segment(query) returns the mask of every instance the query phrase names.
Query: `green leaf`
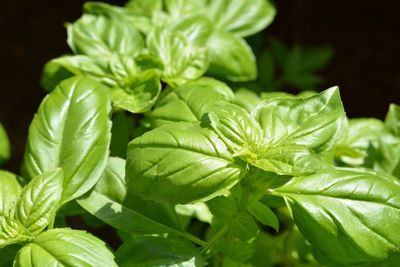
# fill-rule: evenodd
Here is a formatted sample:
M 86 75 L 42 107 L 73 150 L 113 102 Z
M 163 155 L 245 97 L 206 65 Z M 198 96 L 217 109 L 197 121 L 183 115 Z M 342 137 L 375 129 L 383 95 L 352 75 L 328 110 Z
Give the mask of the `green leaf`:
M 129 0 L 126 5 L 126 9 L 132 10 L 134 12 L 138 14 L 144 14 L 147 16 L 151 17 L 153 13 L 153 12 L 162 10 L 163 2 L 163 0 Z
M 277 217 L 273 211 L 267 206 L 259 202 L 254 202 L 247 207 L 248 212 L 256 219 L 263 224 L 267 226 L 271 226 L 273 228 L 278 232 L 279 230 L 279 222 Z
M 276 11 L 272 4 L 268 1 L 264 0 L 238 0 L 234 1 L 228 0 L 221 0 L 219 1 L 210 1 L 209 3 L 208 12 L 210 19 L 214 20 L 215 26 L 218 29 L 231 32 L 237 36 L 244 37 L 257 33 L 269 25 L 273 21 Z
M 251 157 L 254 152 L 258 150 L 258 146 L 262 143 L 262 131 L 259 124 L 250 115 L 247 111 L 237 105 L 220 101 L 210 108 L 210 112 L 208 115 L 211 122 L 211 125 L 214 130 L 234 154 L 236 156 Z
M 137 76 L 135 81 L 127 87 L 119 88 L 117 87 L 112 89 L 112 96 L 113 104 L 117 107 L 128 111 L 132 113 L 141 113 L 146 111 L 150 109 L 155 103 L 159 95 L 161 90 L 161 86 L 157 72 L 149 70 L 141 73 Z
M 153 128 L 158 127 L 165 124 L 177 122 L 197 122 L 201 121 L 202 117 L 208 110 L 210 105 L 217 101 L 222 100 L 230 101 L 233 99 L 234 95 L 232 91 L 226 84 L 214 79 L 203 77 L 195 81 L 192 81 L 180 86 L 171 92 L 159 101 L 153 111 L 150 115 L 149 118 Z
M 128 146 L 128 156 L 126 169 L 128 190 L 145 198 L 176 204 L 184 204 L 199 201 L 204 201 L 225 193 L 240 180 L 241 168 L 235 162 L 224 143 L 210 130 L 186 123 L 176 123 L 163 126 L 146 133 L 142 136 L 133 140 Z
M 179 220 L 173 206 L 162 203 L 158 203 L 151 201 L 145 201 L 134 195 L 128 193 L 126 189 L 125 176 L 125 160 L 118 158 L 110 158 L 106 169 L 93 191 L 78 200 L 78 203 L 90 213 L 112 226 L 123 231 L 136 234 L 154 234 L 171 233 L 178 234 L 181 229 Z
M 150 52 L 152 54 L 159 58 L 164 65 L 164 69 L 162 77 L 163 81 L 172 86 L 180 85 L 188 81 L 197 79 L 205 73 L 208 67 L 208 57 L 206 48 L 196 46 L 189 41 L 189 38 L 178 32 L 173 32 L 166 29 L 156 28 L 147 36 L 147 45 Z
M 238 211 L 238 208 L 235 202 L 230 198 L 224 196 L 221 196 L 214 198 L 209 201 L 207 201 L 207 205 L 210 209 L 213 216 L 221 220 L 226 221 L 231 221 L 232 219 Z
M 179 19 L 183 16 L 190 14 L 203 13 L 207 11 L 205 9 L 207 0 L 185 1 L 187 0 L 165 0 L 165 6 L 167 11 L 171 17 L 175 19 Z
M 8 137 L 6 132 L 1 123 L 0 124 L 0 165 L 5 161 L 9 159 L 10 155 L 10 146 Z
M 124 112 L 113 113 L 112 124 L 110 150 L 110 156 L 115 156 L 123 158 L 126 158 L 126 147 L 130 140 L 130 135 L 134 125 L 134 118 L 130 117 Z
M 275 145 L 289 144 L 302 145 L 318 153 L 330 150 L 340 134 L 344 118 L 344 111 L 337 86 L 327 90 L 318 95 L 303 99 L 301 98 L 274 98 L 262 101 L 257 107 L 254 114 L 264 132 L 264 136 L 268 144 Z
M 10 217 L 0 215 L 0 249 L 1 249 L 6 246 L 20 242 L 24 242 L 28 241 L 33 238 L 32 234 L 28 231 L 16 220 Z
M 235 216 L 232 222 L 231 221 L 230 231 L 233 235 L 243 241 L 250 243 L 254 241 L 259 232 L 259 229 L 256 223 L 252 217 L 246 212 L 240 212 L 235 215 Z
M 47 63 L 46 64 L 43 70 L 41 81 L 42 86 L 48 91 L 52 91 L 61 81 L 67 78 L 77 75 L 83 75 L 91 77 L 91 78 L 100 80 L 107 77 L 106 63 L 94 58 L 83 55 L 67 55 L 52 60 Z
M 95 267 L 100 266 L 118 266 L 114 261 L 114 256 L 111 251 L 107 248 L 105 243 L 99 239 L 84 231 L 78 230 L 74 230 L 67 228 L 60 228 L 47 231 L 41 234 L 30 243 L 24 246 L 18 253 L 14 262 L 14 267 L 59 266 L 66 266 L 70 267 L 77 266 L 91 266 Z
M 257 75 L 257 68 L 254 55 L 251 49 L 245 41 L 239 37 L 237 37 L 230 33 L 221 31 L 215 31 L 210 37 L 208 44 L 208 48 L 210 59 L 210 65 L 207 74 L 221 79 L 233 81 L 248 81 L 256 79 Z
M 385 121 L 385 126 L 389 129 L 392 134 L 400 138 L 400 106 L 399 106 L 395 104 L 391 104 L 387 115 Z
M 284 197 L 296 224 L 301 232 L 317 251 L 332 261 L 342 265 L 367 263 L 383 260 L 393 254 L 400 252 L 400 236 L 396 232 L 400 227 L 400 185 L 388 179 L 369 172 L 359 172 L 348 170 L 326 170 L 312 176 L 293 178 L 290 182 L 279 188 L 271 191 Z
M 141 33 L 146 35 L 151 29 L 153 25 L 151 21 L 147 16 L 147 12 L 142 11 L 138 11 L 132 8 L 125 8 L 105 3 L 99 2 L 85 2 L 83 6 L 84 12 L 86 14 L 88 14 L 107 17 L 112 20 L 118 21 L 130 27 L 138 29 Z M 160 5 L 162 0 L 154 0 L 156 1 L 149 0 L 141 1 L 142 6 L 144 2 L 148 3 L 160 1 Z M 135 3 L 140 2 L 140 0 L 136 0 Z
M 61 196 L 63 189 L 63 174 L 62 169 L 57 169 L 57 170 L 44 173 L 32 179 L 30 183 L 23 188 L 16 210 L 15 219 L 19 221 L 31 234 L 38 234 L 46 228 L 49 223 L 53 220 L 60 203 Z
M 68 34 L 68 44 L 75 53 L 80 54 L 103 57 L 110 56 L 114 53 L 131 56 L 139 55 L 144 48 L 144 41 L 141 33 L 133 27 L 123 21 L 112 19 L 102 16 L 97 16 L 85 14 L 73 24 L 69 24 L 67 28 Z
M 181 19 L 176 21 L 171 24 L 170 29 L 174 31 L 180 32 L 182 35 L 186 37 L 188 41 L 192 44 L 200 47 L 205 46 L 213 30 L 212 23 L 205 16 L 197 15 L 190 16 L 186 16 Z M 192 1 L 195 2 L 197 1 Z
M 6 171 L 0 170 L 0 216 L 12 216 L 15 210 L 15 206 L 20 196 L 22 190 L 20 184 L 18 183 L 17 176 L 14 174 Z
M 348 120 L 346 125 L 345 125 L 343 133 L 338 141 L 338 143 L 334 145 L 333 151 L 336 158 L 345 163 L 351 166 L 359 166 L 364 165 L 365 159 L 368 155 L 368 149 L 370 146 L 377 147 L 379 143 L 379 139 L 380 133 L 384 132 L 384 124 L 380 120 L 372 118 L 358 118 Z
M 118 264 L 122 267 L 198 267 L 206 266 L 206 262 L 203 258 L 198 250 L 191 244 L 185 240 L 169 238 L 167 239 L 160 237 L 152 237 L 136 237 L 123 244 L 118 250 L 116 254 Z
M 98 180 L 106 165 L 110 140 L 110 132 L 111 124 L 108 117 L 110 112 L 110 102 L 108 89 L 103 86 L 83 77 L 75 77 L 64 81 L 49 95 L 43 101 L 30 126 L 28 140 L 24 158 L 23 168 L 27 177 L 32 178 L 45 172 L 60 168 L 64 171 L 62 202 L 65 203 L 86 193 Z
M 312 174 L 328 167 L 324 159 L 306 147 L 299 145 L 287 145 L 283 144 L 275 147 L 265 147 L 265 150 L 261 150 L 257 153 L 253 153 L 246 157 L 246 161 L 256 167 L 268 172 L 273 172 L 282 175 L 290 175 L 295 176 Z

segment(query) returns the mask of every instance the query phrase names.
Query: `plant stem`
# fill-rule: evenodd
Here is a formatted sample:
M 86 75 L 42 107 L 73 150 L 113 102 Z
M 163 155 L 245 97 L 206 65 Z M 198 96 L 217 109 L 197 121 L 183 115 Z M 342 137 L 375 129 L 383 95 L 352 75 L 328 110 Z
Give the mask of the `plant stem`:
M 229 228 L 229 225 L 227 224 L 225 224 L 217 233 L 213 235 L 211 239 L 202 247 L 201 252 L 203 254 L 205 254 L 219 239 L 225 235 Z
M 207 243 L 207 242 L 187 232 L 183 232 L 177 231 L 173 233 L 176 235 L 182 237 L 196 244 L 201 246 L 205 246 Z

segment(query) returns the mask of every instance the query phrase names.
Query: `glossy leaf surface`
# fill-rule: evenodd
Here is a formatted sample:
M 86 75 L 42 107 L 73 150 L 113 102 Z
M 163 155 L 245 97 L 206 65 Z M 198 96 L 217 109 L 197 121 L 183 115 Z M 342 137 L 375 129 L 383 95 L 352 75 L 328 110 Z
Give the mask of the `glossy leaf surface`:
M 209 16 L 214 22 L 216 28 L 229 31 L 238 36 L 244 37 L 251 35 L 260 31 L 267 26 L 273 21 L 276 11 L 270 2 L 265 0 L 237 0 L 233 1 L 229 0 L 222 0 L 218 1 L 210 1 L 208 8 L 209 8 Z
M 210 59 L 210 66 L 207 72 L 210 75 L 225 80 L 238 81 L 245 81 L 254 80 L 257 75 L 257 69 L 254 55 L 251 49 L 244 40 L 230 33 L 221 31 L 215 31 L 210 37 L 208 44 L 208 48 Z
M 390 180 L 372 173 L 347 170 L 327 170 L 311 176 L 294 178 L 287 184 L 272 191 L 285 197 L 288 206 L 295 222 L 301 232 L 315 248 L 320 253 L 334 262 L 341 264 L 358 264 L 383 260 L 392 255 L 400 252 L 400 236 L 396 229 L 400 229 L 400 185 Z
M 165 82 L 173 86 L 179 85 L 191 80 L 195 80 L 204 74 L 208 66 L 208 56 L 205 48 L 198 47 L 188 41 L 187 37 L 177 32 L 173 32 L 169 30 L 162 30 L 156 27 L 149 35 L 147 38 L 147 44 L 149 51 L 163 62 L 164 66 L 163 75 L 162 77 Z
M 204 113 L 209 111 L 208 107 L 219 100 L 224 100 L 228 101 L 232 100 L 234 96 L 230 88 L 225 84 L 214 79 L 202 77 L 198 80 L 189 82 L 177 88 L 160 100 L 153 111 L 150 115 L 150 120 L 154 128 L 165 124 L 177 122 L 200 122 Z
M 47 227 L 51 220 L 53 220 L 60 203 L 61 196 L 63 189 L 63 173 L 61 169 L 49 172 L 46 172 L 32 179 L 30 183 L 23 188 L 16 210 L 15 219 L 19 221 L 31 234 L 38 234 Z
M 134 56 L 138 55 L 144 47 L 144 41 L 142 35 L 133 27 L 122 22 L 122 21 L 109 19 L 103 16 L 96 16 L 87 14 L 82 16 L 79 20 L 72 24 L 68 24 L 68 43 L 72 50 L 77 54 L 79 54 L 104 57 L 112 55 L 113 53 L 117 53 L 125 55 Z
M 132 141 L 128 146 L 128 155 L 126 172 L 128 188 L 131 192 L 146 198 L 178 204 L 183 204 L 208 199 L 223 194 L 239 181 L 241 169 L 234 161 L 225 144 L 211 131 L 192 124 L 181 123 L 166 125 L 155 129 Z
M 113 267 L 118 265 L 114 261 L 114 256 L 111 251 L 107 248 L 104 242 L 88 233 L 84 231 L 65 228 L 60 228 L 47 231 L 41 234 L 30 243 L 24 246 L 18 253 L 14 262 L 14 266 L 19 267 L 61 266 L 71 267 L 80 266 L 91 266 L 96 267 L 101 266 Z
M 110 110 L 110 101 L 108 89 L 86 78 L 75 77 L 64 81 L 42 102 L 36 115 L 33 120 L 29 129 L 28 143 L 26 149 L 24 160 L 24 171 L 28 177 L 32 178 L 45 172 L 60 168 L 64 170 L 64 178 L 62 199 L 64 203 L 85 193 L 96 183 L 105 167 L 109 148 L 111 123 L 108 117 Z

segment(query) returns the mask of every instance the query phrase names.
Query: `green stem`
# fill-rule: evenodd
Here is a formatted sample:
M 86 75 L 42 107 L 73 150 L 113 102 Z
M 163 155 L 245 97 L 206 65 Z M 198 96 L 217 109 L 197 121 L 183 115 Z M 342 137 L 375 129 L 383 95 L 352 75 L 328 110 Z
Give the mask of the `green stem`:
M 207 242 L 191 234 L 186 232 L 175 231 L 172 233 L 178 236 L 182 237 L 196 244 L 201 246 L 205 246 L 207 243 Z
M 227 224 L 225 224 L 217 233 L 213 235 L 209 241 L 202 247 L 201 252 L 203 254 L 205 254 L 219 239 L 225 235 L 229 228 L 229 225 Z

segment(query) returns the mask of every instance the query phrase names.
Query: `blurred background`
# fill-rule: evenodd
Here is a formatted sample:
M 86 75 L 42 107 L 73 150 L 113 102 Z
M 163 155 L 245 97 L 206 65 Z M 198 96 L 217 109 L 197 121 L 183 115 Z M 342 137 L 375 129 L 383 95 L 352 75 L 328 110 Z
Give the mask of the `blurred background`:
M 310 48 L 324 46 L 330 46 L 327 64 L 316 73 L 321 79 L 316 85 L 319 91 L 334 85 L 340 86 L 343 100 L 348 117 L 371 117 L 384 118 L 390 102 L 400 103 L 400 17 L 398 13 L 400 1 L 392 0 L 381 1 L 367 0 L 327 0 L 323 1 L 313 0 L 275 0 L 278 13 L 273 24 L 261 34 L 266 37 L 261 42 L 259 36 L 252 41 L 261 52 L 270 46 L 272 37 L 291 51 L 299 46 Z M 73 0 L 44 0 L 38 1 L 18 0 L 8 1 L 2 0 L 0 6 L 0 120 L 8 132 L 12 145 L 12 158 L 5 167 L 13 171 L 18 171 L 25 145 L 27 130 L 34 113 L 45 94 L 39 84 L 42 68 L 48 60 L 69 52 L 66 42 L 66 33 L 62 23 L 80 18 L 83 1 Z M 108 2 L 121 5 L 126 2 L 118 0 Z M 287 86 L 289 91 L 294 90 Z

